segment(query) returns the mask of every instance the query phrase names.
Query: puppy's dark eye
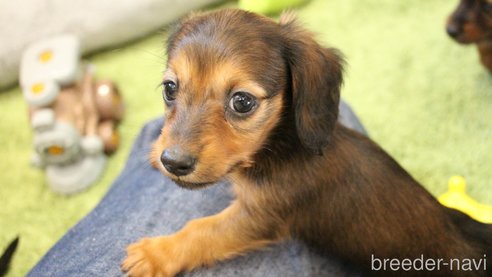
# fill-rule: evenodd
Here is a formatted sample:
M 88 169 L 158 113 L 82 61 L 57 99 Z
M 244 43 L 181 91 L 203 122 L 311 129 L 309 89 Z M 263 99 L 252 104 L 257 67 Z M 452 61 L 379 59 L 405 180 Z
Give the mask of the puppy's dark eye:
M 165 100 L 169 102 L 175 100 L 176 98 L 177 86 L 175 82 L 171 81 L 164 81 L 163 84 L 164 89 L 163 90 L 163 96 Z
M 230 100 L 229 105 L 230 108 L 236 112 L 241 113 L 247 113 L 251 111 L 255 106 L 256 105 L 256 101 L 255 97 L 248 93 L 239 91 L 235 93 Z

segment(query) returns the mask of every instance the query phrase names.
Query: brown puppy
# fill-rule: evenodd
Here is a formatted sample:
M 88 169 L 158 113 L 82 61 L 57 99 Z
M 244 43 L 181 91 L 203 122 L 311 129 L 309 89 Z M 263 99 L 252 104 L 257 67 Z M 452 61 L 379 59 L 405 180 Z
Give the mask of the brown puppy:
M 479 51 L 481 62 L 491 73 L 492 71 L 492 0 L 460 0 L 459 4 L 455 10 L 448 19 L 446 27 L 447 33 L 458 42 L 465 44 L 476 43 Z
M 169 276 L 236 256 L 291 237 L 302 239 L 325 253 L 337 256 L 363 271 L 370 272 L 371 256 L 383 258 L 431 258 L 483 259 L 492 256 L 492 228 L 442 206 L 385 152 L 368 138 L 337 124 L 337 119 L 343 62 L 338 51 L 322 47 L 291 16 L 282 16 L 280 24 L 258 15 L 238 10 L 223 10 L 215 12 L 190 16 L 180 24 L 168 42 L 168 67 L 164 74 L 164 100 L 166 104 L 166 123 L 154 147 L 152 156 L 156 167 L 182 187 L 196 189 L 209 185 L 225 177 L 232 182 L 236 198 L 231 205 L 219 214 L 190 221 L 183 229 L 173 235 L 146 239 L 128 247 L 128 256 L 121 267 L 132 276 Z M 463 274 L 443 268 L 433 274 Z M 471 275 L 486 274 L 481 270 Z

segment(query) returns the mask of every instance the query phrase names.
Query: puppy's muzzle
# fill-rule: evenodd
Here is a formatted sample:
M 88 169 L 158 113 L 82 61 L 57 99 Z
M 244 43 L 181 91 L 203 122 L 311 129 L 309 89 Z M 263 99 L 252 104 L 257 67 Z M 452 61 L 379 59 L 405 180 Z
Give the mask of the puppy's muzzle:
M 189 174 L 194 171 L 196 164 L 196 158 L 185 151 L 180 147 L 176 146 L 164 150 L 161 155 L 160 160 L 163 165 L 168 172 L 177 176 L 184 176 Z
M 458 24 L 452 23 L 451 23 L 446 26 L 446 30 L 449 36 L 453 38 L 455 38 L 459 36 L 461 32 L 460 28 L 459 28 Z

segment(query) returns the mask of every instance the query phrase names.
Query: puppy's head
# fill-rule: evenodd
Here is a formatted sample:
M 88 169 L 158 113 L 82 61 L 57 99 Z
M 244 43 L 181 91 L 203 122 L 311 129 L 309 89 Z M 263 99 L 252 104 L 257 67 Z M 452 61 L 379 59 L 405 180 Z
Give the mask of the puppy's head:
M 449 17 L 447 21 L 446 28 L 448 35 L 460 43 L 476 43 L 488 39 L 492 39 L 492 0 L 460 0 L 459 4 L 453 13 Z
M 319 152 L 327 144 L 338 114 L 339 91 L 342 80 L 341 59 L 335 50 L 323 48 L 314 41 L 311 34 L 298 26 L 295 20 L 286 17 L 277 23 L 265 17 L 239 10 L 224 10 L 205 14 L 193 15 L 182 21 L 168 41 L 168 63 L 163 79 L 163 96 L 166 107 L 166 122 L 152 152 L 153 163 L 166 175 L 170 177 L 178 184 L 187 188 L 198 188 L 215 182 L 237 168 L 253 166 L 255 154 L 265 148 L 267 143 L 277 143 L 269 140 L 274 129 L 287 118 L 295 118 L 294 122 L 287 122 L 296 131 L 299 147 L 310 152 Z

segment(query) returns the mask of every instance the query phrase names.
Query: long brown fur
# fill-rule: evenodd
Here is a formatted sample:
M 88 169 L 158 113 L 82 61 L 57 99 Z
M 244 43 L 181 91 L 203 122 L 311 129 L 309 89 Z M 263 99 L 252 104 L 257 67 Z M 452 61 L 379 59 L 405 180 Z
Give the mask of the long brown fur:
M 492 0 L 460 0 L 458 5 L 451 15 L 449 17 L 447 21 L 446 28 L 449 35 L 458 42 L 464 44 L 476 44 L 480 57 L 481 63 L 492 73 Z
M 166 122 L 152 152 L 155 166 L 181 186 L 191 189 L 198 189 L 225 178 L 231 181 L 236 198 L 230 206 L 219 214 L 190 221 L 183 229 L 173 235 L 145 239 L 128 247 L 128 255 L 121 267 L 132 276 L 169 276 L 236 256 L 288 238 L 299 238 L 326 254 L 338 257 L 360 271 L 370 273 L 371 255 L 382 258 L 418 258 L 422 255 L 429 258 L 480 258 L 492 256 L 492 227 L 474 221 L 461 213 L 444 208 L 394 160 L 370 139 L 337 123 L 337 119 L 343 61 L 338 51 L 320 46 L 309 32 L 300 26 L 292 16 L 283 16 L 279 23 L 252 13 L 236 10 L 224 10 L 210 13 L 193 15 L 180 23 L 168 42 L 168 66 L 163 80 L 173 80 L 179 85 L 175 101 L 167 101 Z M 165 150 L 177 146 L 196 157 L 196 166 L 191 173 L 179 177 L 167 171 L 161 162 L 161 155 Z M 233 93 L 238 90 L 250 92 L 257 100 L 256 110 L 246 116 L 240 116 L 230 109 L 228 104 Z M 463 272 L 442 270 L 428 274 L 462 276 Z M 473 276 L 487 275 L 482 271 L 468 273 Z

